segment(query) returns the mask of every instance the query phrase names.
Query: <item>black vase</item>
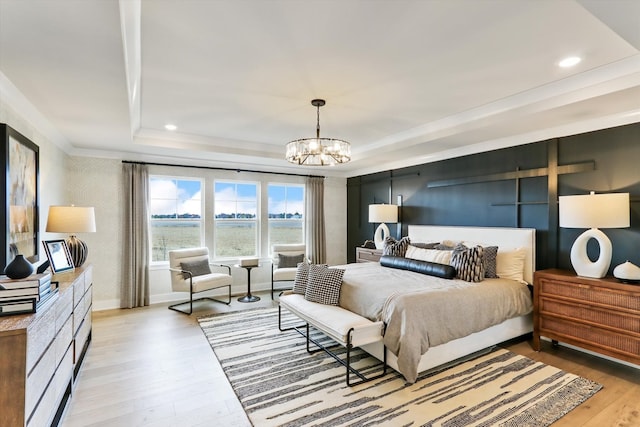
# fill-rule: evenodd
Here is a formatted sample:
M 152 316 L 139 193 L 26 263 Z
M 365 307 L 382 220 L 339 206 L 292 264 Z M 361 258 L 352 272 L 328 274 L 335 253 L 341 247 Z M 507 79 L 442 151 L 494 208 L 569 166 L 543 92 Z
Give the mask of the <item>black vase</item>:
M 22 279 L 27 277 L 33 273 L 34 269 L 33 265 L 25 259 L 23 255 L 19 254 L 5 267 L 4 273 L 11 279 Z

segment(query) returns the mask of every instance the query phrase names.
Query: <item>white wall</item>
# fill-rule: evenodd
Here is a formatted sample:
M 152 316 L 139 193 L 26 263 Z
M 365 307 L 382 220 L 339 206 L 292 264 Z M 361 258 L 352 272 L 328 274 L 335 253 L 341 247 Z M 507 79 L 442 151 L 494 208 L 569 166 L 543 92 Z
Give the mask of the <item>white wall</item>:
M 87 262 L 93 264 L 93 309 L 98 310 L 119 307 L 120 301 L 122 234 L 121 220 L 122 216 L 122 163 L 118 160 L 102 159 L 82 157 L 70 157 L 68 162 L 66 196 L 67 200 L 71 203 L 80 206 L 91 206 L 95 207 L 96 225 L 96 233 L 82 233 L 77 236 L 87 243 L 89 249 Z

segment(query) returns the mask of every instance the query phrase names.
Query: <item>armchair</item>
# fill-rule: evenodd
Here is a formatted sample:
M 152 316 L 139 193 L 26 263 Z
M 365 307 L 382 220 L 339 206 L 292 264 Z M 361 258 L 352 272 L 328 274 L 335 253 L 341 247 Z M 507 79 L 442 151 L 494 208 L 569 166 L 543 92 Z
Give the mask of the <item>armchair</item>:
M 207 247 L 183 249 L 169 251 L 169 258 L 172 290 L 175 292 L 189 292 L 189 301 L 184 302 L 171 305 L 167 308 L 186 314 L 193 314 L 193 301 L 209 300 L 223 303 L 228 305 L 231 301 L 231 289 L 232 279 L 230 266 L 209 263 L 209 252 Z M 224 287 L 228 287 L 228 301 L 224 301 L 210 297 L 193 298 L 194 294 L 218 288 Z M 226 268 L 227 272 L 212 272 L 210 266 L 222 268 Z M 189 310 L 187 311 L 176 307 L 189 303 Z
M 275 288 L 274 284 L 277 282 L 294 281 L 297 268 L 297 264 L 304 261 L 309 262 L 306 253 L 306 245 L 302 244 L 276 244 L 272 246 L 272 264 L 271 287 L 271 298 L 273 299 L 274 292 L 286 290 L 291 288 Z

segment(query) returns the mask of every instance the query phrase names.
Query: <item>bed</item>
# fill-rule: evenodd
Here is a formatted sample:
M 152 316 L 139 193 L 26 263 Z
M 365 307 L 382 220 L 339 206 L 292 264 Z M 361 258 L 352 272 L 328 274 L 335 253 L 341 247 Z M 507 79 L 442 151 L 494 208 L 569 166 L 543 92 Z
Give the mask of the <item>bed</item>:
M 345 270 L 340 291 L 339 308 L 326 306 L 328 310 L 345 310 L 372 324 L 385 324 L 382 338 L 358 346 L 404 375 L 407 382 L 413 383 L 419 373 L 448 363 L 513 338 L 532 332 L 532 299 L 527 284 L 532 283 L 535 263 L 535 230 L 497 227 L 458 227 L 413 225 L 408 228 L 410 243 L 464 242 L 466 246 L 498 246 L 497 267 L 503 277 L 488 279 L 475 283 L 454 279 L 448 279 L 383 266 L 378 263 L 357 263 L 338 267 Z M 311 321 L 322 322 L 323 306 L 314 305 Z M 297 314 L 309 321 L 309 309 L 301 309 Z M 326 311 L 326 316 L 336 316 L 334 312 Z

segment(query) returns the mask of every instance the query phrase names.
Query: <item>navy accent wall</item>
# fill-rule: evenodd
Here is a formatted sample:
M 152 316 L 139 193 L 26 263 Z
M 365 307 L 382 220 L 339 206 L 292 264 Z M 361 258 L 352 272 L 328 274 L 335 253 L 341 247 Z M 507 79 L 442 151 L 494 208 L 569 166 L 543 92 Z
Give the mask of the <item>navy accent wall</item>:
M 402 200 L 400 211 L 401 235 L 406 235 L 408 224 L 524 227 L 536 229 L 537 269 L 557 267 L 571 270 L 569 255 L 574 239 L 585 230 L 558 228 L 557 196 L 562 195 L 613 192 L 629 192 L 631 200 L 631 228 L 603 230 L 612 242 L 614 252 L 610 270 L 627 259 L 640 266 L 640 123 L 629 125 L 544 141 L 410 167 L 350 178 L 347 182 L 347 226 L 348 262 L 355 262 L 355 247 L 372 238 L 377 224 L 368 224 L 368 205 L 375 203 L 397 203 L 400 195 Z M 590 242 L 589 255 L 594 258 L 598 255 L 595 242 Z M 398 225 L 389 224 L 391 235 L 396 236 Z

